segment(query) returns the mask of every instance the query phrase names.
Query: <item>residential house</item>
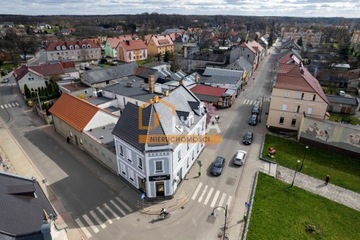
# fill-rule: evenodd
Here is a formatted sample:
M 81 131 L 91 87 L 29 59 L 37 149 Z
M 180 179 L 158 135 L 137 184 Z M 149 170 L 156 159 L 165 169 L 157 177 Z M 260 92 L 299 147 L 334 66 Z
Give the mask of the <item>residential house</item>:
M 101 59 L 101 49 L 100 45 L 91 40 L 86 39 L 86 40 L 65 41 L 61 41 L 51 42 L 47 45 L 46 50 L 47 59 L 50 61 L 57 60 L 66 60 L 81 61 L 96 60 Z
M 322 32 L 313 32 L 315 31 L 308 29 L 310 30 L 302 31 L 303 30 L 298 31 L 298 30 L 294 28 L 295 29 L 291 29 L 291 31 L 283 31 L 282 35 L 284 39 L 290 38 L 292 40 L 297 41 L 301 38 L 302 38 L 303 46 L 310 46 L 315 47 L 320 45 L 322 34 Z
M 39 23 L 37 25 L 37 29 L 42 30 L 47 29 L 51 29 L 52 28 L 51 25 L 48 24 L 44 22 Z
M 1 50 L 0 48 L 0 61 L 5 62 L 7 62 L 12 61 L 12 57 L 10 53 L 4 50 Z
M 139 39 L 137 40 L 126 40 L 122 42 L 119 43 L 118 53 L 118 57 L 117 59 L 124 62 L 131 62 L 145 60 L 147 59 L 147 47 L 143 41 Z
M 148 55 L 153 56 L 159 55 L 157 54 L 163 55 L 166 53 L 164 52 L 174 53 L 174 44 L 169 35 L 147 35 L 144 37 L 145 41 L 144 41 L 147 46 L 148 54 Z
M 261 61 L 265 56 L 266 55 L 266 51 L 260 44 L 255 41 L 244 41 L 240 46 L 240 52 L 239 54 L 247 59 L 247 60 L 253 64 L 253 68 L 254 70 L 257 69 L 258 66 Z
M 356 114 L 356 113 L 359 109 L 359 101 L 357 98 L 353 97 L 344 96 L 336 95 L 328 95 L 326 96 L 329 102 L 328 110 L 329 112 L 345 114 Z
M 67 139 L 67 142 L 75 145 L 88 153 L 105 166 L 112 171 L 116 173 L 118 168 L 115 155 L 114 141 L 111 133 L 119 117 L 84 100 L 66 93 L 63 93 L 60 97 L 50 109 L 49 112 L 52 114 L 55 131 Z
M 329 102 L 316 78 L 312 76 L 308 70 L 300 64 L 292 63 L 290 64 L 280 63 L 277 72 L 276 81 L 272 89 L 271 99 L 268 116 L 267 125 L 269 128 L 293 131 L 298 131 L 303 117 L 306 116 L 318 119 L 327 119 L 328 115 L 327 110 Z
M 121 176 L 133 187 L 140 190 L 145 193 L 148 200 L 172 198 L 180 184 L 196 161 L 199 155 L 206 145 L 203 142 L 196 140 L 195 137 L 200 138 L 205 136 L 206 116 L 203 103 L 189 90 L 181 84 L 167 96 L 160 98 L 156 95 L 153 100 L 142 106 L 138 106 L 132 103 L 127 103 L 123 112 L 113 131 L 116 150 L 116 155 L 119 168 L 117 173 Z M 189 137 L 181 142 L 180 136 Z
M 215 87 L 203 85 L 196 85 L 192 87 L 191 86 L 190 91 L 194 93 L 198 99 L 204 102 L 211 103 L 216 107 L 221 108 L 226 108 L 231 107 L 234 102 L 236 98 L 236 90 L 232 89 L 228 89 L 219 87 Z
M 134 34 L 130 34 L 132 35 L 124 35 L 115 37 L 111 37 L 107 38 L 105 46 L 105 55 L 108 57 L 120 60 L 118 57 L 119 49 L 119 44 L 124 41 L 139 40 L 138 35 Z
M 78 97 L 82 99 L 86 99 L 91 97 L 95 94 L 93 92 L 93 88 L 88 86 L 81 82 L 77 81 L 60 81 L 56 83 L 58 83 L 59 89 L 61 92 L 62 93 L 67 93 L 74 96 Z
M 86 71 L 82 74 L 81 80 L 85 85 L 90 86 L 96 89 L 101 89 L 107 85 L 116 83 L 121 79 L 129 76 L 134 75 L 137 67 L 137 63 L 131 62 L 133 63 L 126 63 L 103 69 L 99 69 Z
M 244 72 L 244 74 L 243 81 L 244 79 L 244 84 L 246 84 L 253 74 L 253 67 L 252 63 L 247 60 L 248 59 L 243 56 L 240 56 L 236 61 L 226 66 L 226 69 L 235 70 L 239 70 Z
M 24 86 L 27 85 L 30 90 L 35 90 L 42 87 L 46 88 L 48 81 L 54 76 L 60 76 L 64 74 L 64 70 L 60 62 L 53 64 L 46 64 L 35 66 L 29 66 L 23 65 L 19 68 L 13 70 L 13 76 L 14 76 L 21 93 L 24 94 Z
M 54 225 L 54 221 L 58 215 L 47 198 L 36 178 L 29 178 L 5 172 L 0 172 L 0 199 L 1 207 L 0 230 L 0 239 L 7 239 L 11 240 L 22 239 L 55 239 L 55 236 L 61 239 L 68 239 L 65 230 L 57 230 Z

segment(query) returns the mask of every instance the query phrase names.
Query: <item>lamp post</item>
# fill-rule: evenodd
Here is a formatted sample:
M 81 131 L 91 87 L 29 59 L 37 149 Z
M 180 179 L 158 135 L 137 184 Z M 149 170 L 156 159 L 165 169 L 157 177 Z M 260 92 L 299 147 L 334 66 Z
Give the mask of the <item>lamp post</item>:
M 303 158 L 299 171 L 302 171 L 303 166 L 307 152 L 307 151 L 309 147 L 310 146 L 306 146 L 305 149 L 304 155 Z
M 215 211 L 217 208 L 221 208 L 225 210 L 225 218 L 223 232 L 223 239 L 227 239 L 226 237 L 226 233 L 227 217 L 228 209 L 228 205 L 227 203 L 225 207 L 221 206 L 214 207 L 214 208 L 211 214 L 213 216 L 215 215 Z
M 300 160 L 297 160 L 297 164 L 295 170 L 293 179 L 290 187 L 292 187 L 294 184 L 295 179 L 297 171 L 298 171 L 298 167 L 300 163 Z

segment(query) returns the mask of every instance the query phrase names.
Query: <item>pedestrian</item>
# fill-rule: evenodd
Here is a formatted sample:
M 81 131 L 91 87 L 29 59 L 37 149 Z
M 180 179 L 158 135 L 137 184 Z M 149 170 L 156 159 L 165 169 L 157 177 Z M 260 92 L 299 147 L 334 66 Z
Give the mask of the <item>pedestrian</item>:
M 328 185 L 328 184 L 330 180 L 330 176 L 328 174 L 325 178 L 325 182 L 324 185 Z

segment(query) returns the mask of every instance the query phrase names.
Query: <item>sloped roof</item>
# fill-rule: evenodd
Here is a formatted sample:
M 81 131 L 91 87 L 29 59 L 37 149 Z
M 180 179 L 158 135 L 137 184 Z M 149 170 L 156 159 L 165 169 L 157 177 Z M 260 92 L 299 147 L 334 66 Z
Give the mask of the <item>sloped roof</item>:
M 1 211 L 0 224 L 0 238 L 3 239 L 28 239 L 43 239 L 41 232 L 41 225 L 44 219 L 43 210 L 44 208 L 48 214 L 52 214 L 55 218 L 57 214 L 43 192 L 39 184 L 36 180 L 23 177 L 16 175 L 3 172 L 0 172 L 0 207 Z
M 142 108 L 131 103 L 127 103 L 124 110 L 117 123 L 113 131 L 113 134 L 139 150 L 144 151 L 147 145 L 148 146 L 170 145 L 166 141 L 162 144 L 146 143 L 139 143 L 139 136 L 143 136 L 147 139 L 152 135 L 159 135 L 163 136 L 171 134 L 180 134 L 173 126 L 185 126 L 178 115 L 184 116 L 187 111 L 187 113 L 194 112 L 195 102 L 200 106 L 200 100 L 190 91 L 182 85 L 181 85 L 176 88 L 167 96 L 160 99 L 159 102 L 150 102 Z M 194 122 L 197 123 L 202 116 L 198 116 L 194 113 Z M 187 135 L 188 128 L 184 127 L 185 132 L 182 133 Z M 158 120 L 158 124 L 154 125 L 156 117 Z M 144 127 L 139 129 L 139 122 Z M 169 147 L 177 145 L 175 142 Z M 175 114 L 177 110 L 179 114 Z
M 94 105 L 89 103 L 86 101 L 66 93 L 63 93 L 60 97 L 50 109 L 49 112 L 74 128 L 78 131 L 82 131 L 99 110 L 101 109 Z
M 143 49 L 147 49 L 147 47 L 143 41 L 141 40 L 125 40 L 127 41 L 120 42 L 120 45 L 127 51 L 139 50 Z
M 330 103 L 343 104 L 354 106 L 358 106 L 359 104 L 359 102 L 357 98 L 352 97 L 348 97 L 336 95 L 327 95 L 327 99 L 328 99 Z
M 207 67 L 206 68 L 203 74 L 205 76 L 215 76 L 232 77 L 236 77 L 240 79 L 243 77 L 244 72 L 241 70 L 235 70 L 219 68 Z
M 203 85 L 198 85 L 190 89 L 195 95 L 200 94 L 204 95 L 220 97 L 224 95 L 224 93 L 228 90 L 225 88 L 215 87 Z
M 109 68 L 92 70 L 88 71 L 85 71 L 82 77 L 82 81 L 91 84 L 99 83 L 111 80 L 117 79 L 135 74 L 136 69 L 137 65 L 134 61 L 130 63 L 120 64 Z
M 91 40 L 87 39 L 83 40 L 79 40 L 67 41 L 60 41 L 50 42 L 47 47 L 46 50 L 47 51 L 67 51 L 71 48 L 69 47 L 72 46 L 78 45 L 80 48 L 80 50 L 83 44 L 91 46 L 89 47 L 92 48 L 100 48 L 100 45 Z M 65 46 L 66 48 L 67 49 L 56 50 L 57 46 Z
M 19 68 L 15 69 L 13 73 L 17 81 L 19 80 L 29 72 L 31 72 L 37 75 L 42 76 L 46 76 L 59 75 L 64 74 L 64 70 L 62 64 L 58 62 L 59 63 L 45 64 L 33 66 L 29 66 L 23 65 Z
M 325 95 L 325 94 L 318 81 L 315 77 L 313 77 L 309 71 L 305 68 L 297 65 L 287 64 L 280 64 L 279 68 L 280 72 L 278 71 L 276 82 L 274 87 L 277 88 L 293 90 L 297 91 L 312 92 L 317 93 L 325 102 L 329 104 L 329 102 Z

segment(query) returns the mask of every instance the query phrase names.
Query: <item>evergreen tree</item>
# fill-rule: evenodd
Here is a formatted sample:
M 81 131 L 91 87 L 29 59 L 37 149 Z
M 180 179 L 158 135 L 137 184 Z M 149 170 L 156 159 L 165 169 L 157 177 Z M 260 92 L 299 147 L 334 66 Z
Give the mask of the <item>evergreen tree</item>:
M 26 83 L 24 86 L 24 91 L 26 99 L 31 98 L 31 92 Z

